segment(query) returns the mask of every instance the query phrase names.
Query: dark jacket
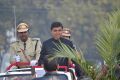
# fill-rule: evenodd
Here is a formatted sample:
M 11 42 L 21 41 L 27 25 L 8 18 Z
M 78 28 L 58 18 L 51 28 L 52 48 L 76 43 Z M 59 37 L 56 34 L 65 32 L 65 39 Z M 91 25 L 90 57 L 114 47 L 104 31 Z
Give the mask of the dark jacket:
M 68 77 L 67 76 L 63 74 L 59 74 L 55 72 L 47 72 L 43 77 L 32 79 L 35 80 L 68 80 Z
M 71 41 L 63 38 L 58 39 L 60 40 L 56 40 L 53 38 L 51 38 L 49 39 L 44 42 L 43 43 L 42 48 L 40 53 L 40 57 L 38 63 L 39 65 L 43 64 L 44 57 L 48 55 L 52 54 L 56 51 L 54 50 L 59 48 L 56 47 L 56 44 L 60 44 L 60 42 L 64 43 L 65 45 L 69 46 L 74 49 L 73 45 Z M 62 60 L 64 59 L 59 59 L 59 63 L 58 61 L 59 65 L 64 65 L 68 64 L 67 61 L 67 59 Z

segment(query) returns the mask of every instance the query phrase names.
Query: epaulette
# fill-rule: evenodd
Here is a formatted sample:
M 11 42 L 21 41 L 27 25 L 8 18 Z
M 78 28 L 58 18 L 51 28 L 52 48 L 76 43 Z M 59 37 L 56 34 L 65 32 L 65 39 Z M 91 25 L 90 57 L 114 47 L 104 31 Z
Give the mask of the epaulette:
M 38 41 L 36 40 L 40 41 L 40 38 L 32 38 L 32 41 Z
M 40 41 L 40 38 L 32 38 L 32 41 L 36 41 L 35 48 L 35 52 L 37 48 L 38 41 Z
M 20 42 L 18 40 L 13 42 L 10 44 L 18 43 Z

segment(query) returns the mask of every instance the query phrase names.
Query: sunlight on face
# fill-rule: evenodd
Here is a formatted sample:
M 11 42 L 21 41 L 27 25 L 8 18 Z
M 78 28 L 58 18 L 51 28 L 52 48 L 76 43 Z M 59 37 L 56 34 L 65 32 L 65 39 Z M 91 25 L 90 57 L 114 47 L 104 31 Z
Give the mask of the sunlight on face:
M 62 31 L 63 30 L 62 27 L 55 27 L 57 28 L 53 28 L 51 31 L 52 35 L 54 39 L 59 39 L 61 37 Z

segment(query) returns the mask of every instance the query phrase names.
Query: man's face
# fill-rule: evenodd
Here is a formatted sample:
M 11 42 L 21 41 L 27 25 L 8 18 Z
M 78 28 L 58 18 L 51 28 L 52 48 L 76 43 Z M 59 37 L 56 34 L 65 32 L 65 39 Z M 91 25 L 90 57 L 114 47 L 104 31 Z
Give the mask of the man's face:
M 26 42 L 28 38 L 28 33 L 29 35 L 28 31 L 24 31 L 26 32 L 18 32 L 18 37 L 21 41 Z
M 52 35 L 54 39 L 59 39 L 61 37 L 62 31 L 63 30 L 62 27 L 55 27 L 57 28 L 53 28 L 51 31 Z

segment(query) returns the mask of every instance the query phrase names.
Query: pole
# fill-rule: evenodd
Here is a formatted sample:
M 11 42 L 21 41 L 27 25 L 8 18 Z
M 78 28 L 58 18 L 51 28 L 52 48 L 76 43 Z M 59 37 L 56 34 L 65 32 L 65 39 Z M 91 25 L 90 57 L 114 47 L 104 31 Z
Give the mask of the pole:
M 16 32 L 16 6 L 13 6 L 14 17 L 14 21 L 15 33 L 14 31 L 15 41 L 17 39 Z

